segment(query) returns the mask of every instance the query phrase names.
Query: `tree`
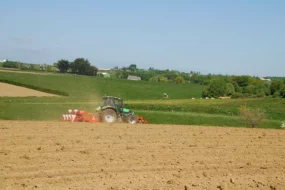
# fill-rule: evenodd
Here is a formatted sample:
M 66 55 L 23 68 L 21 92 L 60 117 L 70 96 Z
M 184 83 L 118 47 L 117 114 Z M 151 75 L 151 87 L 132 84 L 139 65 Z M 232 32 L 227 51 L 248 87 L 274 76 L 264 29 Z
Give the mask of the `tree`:
M 53 65 L 58 68 L 61 73 L 66 73 L 70 67 L 70 64 L 68 60 L 60 59 L 62 60 L 60 60 L 56 63 Z
M 250 85 L 245 87 L 244 88 L 244 93 L 252 94 L 256 94 L 256 87 L 254 85 Z
M 90 64 L 88 60 L 83 58 L 78 58 L 74 60 L 70 65 L 70 67 L 73 73 L 83 74 L 87 74 L 86 73 L 90 66 Z
M 283 85 L 283 80 L 273 80 L 271 83 L 270 88 L 271 94 L 274 94 L 275 92 L 280 90 L 284 84 Z
M 88 60 L 89 59 L 80 58 L 78 58 L 74 60 L 70 65 L 70 67 L 73 73 L 77 73 L 83 75 L 96 76 L 98 71 L 98 68 L 94 66 L 92 66 Z
M 154 76 L 150 78 L 149 81 L 153 81 L 158 82 L 158 78 L 160 78 L 158 76 Z
M 52 66 L 51 65 L 47 65 L 46 69 L 47 67 L 46 71 L 48 72 L 52 72 L 53 70 Z
M 190 75 L 187 73 L 182 72 L 180 75 L 181 76 L 185 79 L 183 80 L 189 81 L 190 79 Z
M 275 92 L 272 97 L 275 98 L 280 97 L 280 92 L 279 91 L 275 91 Z
M 5 62 L 4 62 L 2 66 L 6 68 L 17 68 L 17 63 L 13 61 L 7 61 Z
M 168 82 L 168 81 L 167 77 L 161 76 L 159 78 L 159 82 Z
M 175 78 L 175 82 L 178 84 L 184 83 L 185 81 L 183 77 L 182 76 L 178 76 Z
M 149 77 L 149 81 L 162 82 L 168 82 L 168 80 L 165 76 L 161 75 L 161 76 L 156 75 L 158 76 L 154 76 L 150 78 Z
M 122 79 L 127 79 L 128 75 L 128 74 L 126 70 L 120 70 L 116 72 L 116 77 Z
M 224 80 L 222 79 L 215 79 L 213 80 L 212 80 L 209 86 L 205 89 L 203 93 L 202 92 L 203 97 L 213 97 L 217 98 L 221 96 L 224 96 L 226 92 L 226 84 Z
M 192 73 L 190 80 L 194 83 L 196 83 L 202 85 L 209 85 L 211 81 L 212 78 L 213 80 L 213 76 L 209 75 L 211 74 L 207 75 L 193 74 Z
M 232 83 L 235 89 L 235 92 L 242 92 L 242 88 L 240 87 L 236 81 L 232 81 L 231 83 Z
M 35 70 L 36 68 L 34 64 L 30 64 L 30 67 L 28 67 L 32 70 Z
M 235 76 L 231 78 L 233 79 L 232 80 L 237 82 L 237 84 L 241 87 L 243 87 L 248 86 L 251 80 L 251 77 L 249 76 Z
M 261 98 L 265 97 L 266 93 L 265 95 L 265 92 L 261 91 L 262 92 L 258 92 L 256 96 L 256 97 Z
M 270 86 L 271 95 L 275 94 L 275 92 L 279 90 L 279 86 L 278 81 L 274 80 L 273 80 Z
M 229 83 L 227 83 L 226 86 L 226 95 L 229 96 L 233 95 L 235 92 L 235 88 L 233 84 Z
M 205 87 L 202 92 L 202 97 L 205 97 L 203 98 L 208 97 L 208 92 L 209 94 L 208 89 L 208 87 Z
M 243 98 L 243 94 L 239 92 L 235 92 L 232 96 L 231 98 L 235 99 L 242 98 Z
M 280 96 L 283 98 L 285 98 L 285 87 L 283 87 L 280 91 Z
M 179 75 L 174 71 L 169 71 L 167 72 L 166 72 L 164 76 L 167 77 L 168 80 L 175 80 L 175 78 Z
M 132 64 L 127 68 L 132 71 L 136 71 L 137 69 L 137 65 L 136 64 Z
M 85 74 L 89 76 L 96 76 L 97 74 L 98 68 L 94 66 L 89 66 L 86 71 Z
M 20 70 L 21 68 L 21 63 L 17 62 L 15 66 L 16 66 L 16 68 Z
M 151 77 L 155 76 L 155 72 L 153 71 L 148 71 L 141 69 L 140 69 L 136 71 L 137 75 L 141 77 L 142 80 L 148 81 Z

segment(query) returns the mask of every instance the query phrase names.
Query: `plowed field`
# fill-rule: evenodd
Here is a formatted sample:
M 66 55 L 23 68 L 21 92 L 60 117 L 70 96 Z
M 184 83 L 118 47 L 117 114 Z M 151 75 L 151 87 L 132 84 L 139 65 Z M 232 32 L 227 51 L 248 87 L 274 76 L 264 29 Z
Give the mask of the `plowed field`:
M 285 189 L 285 130 L 272 130 L 236 128 L 162 125 L 97 124 L 19 121 L 0 121 L 0 189 L 164 189 L 224 189 L 253 189 L 280 190 Z
M 0 97 L 20 97 L 33 96 L 37 97 L 44 96 L 58 96 L 56 95 L 47 93 L 27 88 L 14 85 L 3 83 L 0 82 Z

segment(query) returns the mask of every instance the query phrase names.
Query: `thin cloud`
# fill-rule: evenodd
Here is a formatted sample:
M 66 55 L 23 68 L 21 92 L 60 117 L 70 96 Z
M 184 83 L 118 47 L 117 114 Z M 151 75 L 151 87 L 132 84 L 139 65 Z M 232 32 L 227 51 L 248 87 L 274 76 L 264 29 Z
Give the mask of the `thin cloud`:
M 30 49 L 32 48 L 15 48 L 15 51 L 19 53 L 34 54 L 39 54 L 46 53 L 48 50 L 48 48 Z
M 13 42 L 14 41 L 18 43 L 24 43 L 22 44 L 32 43 L 33 42 L 32 38 L 26 37 L 15 37 L 17 38 L 13 38 Z

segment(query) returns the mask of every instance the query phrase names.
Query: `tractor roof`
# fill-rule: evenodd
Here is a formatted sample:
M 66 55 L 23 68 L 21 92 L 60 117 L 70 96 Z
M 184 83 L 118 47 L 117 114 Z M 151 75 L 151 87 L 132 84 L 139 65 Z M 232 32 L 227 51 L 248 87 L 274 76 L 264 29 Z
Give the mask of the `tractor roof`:
M 111 96 L 103 96 L 102 99 L 106 99 L 109 98 L 121 100 L 123 99 L 117 97 Z

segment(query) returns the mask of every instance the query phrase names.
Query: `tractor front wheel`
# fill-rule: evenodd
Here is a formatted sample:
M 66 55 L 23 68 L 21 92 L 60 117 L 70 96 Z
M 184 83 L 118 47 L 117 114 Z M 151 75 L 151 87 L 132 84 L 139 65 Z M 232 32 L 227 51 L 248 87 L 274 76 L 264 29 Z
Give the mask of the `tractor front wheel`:
M 127 118 L 127 122 L 131 124 L 136 124 L 137 123 L 137 119 L 135 115 L 129 115 Z
M 105 109 L 107 110 L 103 110 L 100 115 L 100 119 L 102 122 L 109 123 L 113 123 L 117 121 L 117 114 L 114 110 L 110 109 Z

